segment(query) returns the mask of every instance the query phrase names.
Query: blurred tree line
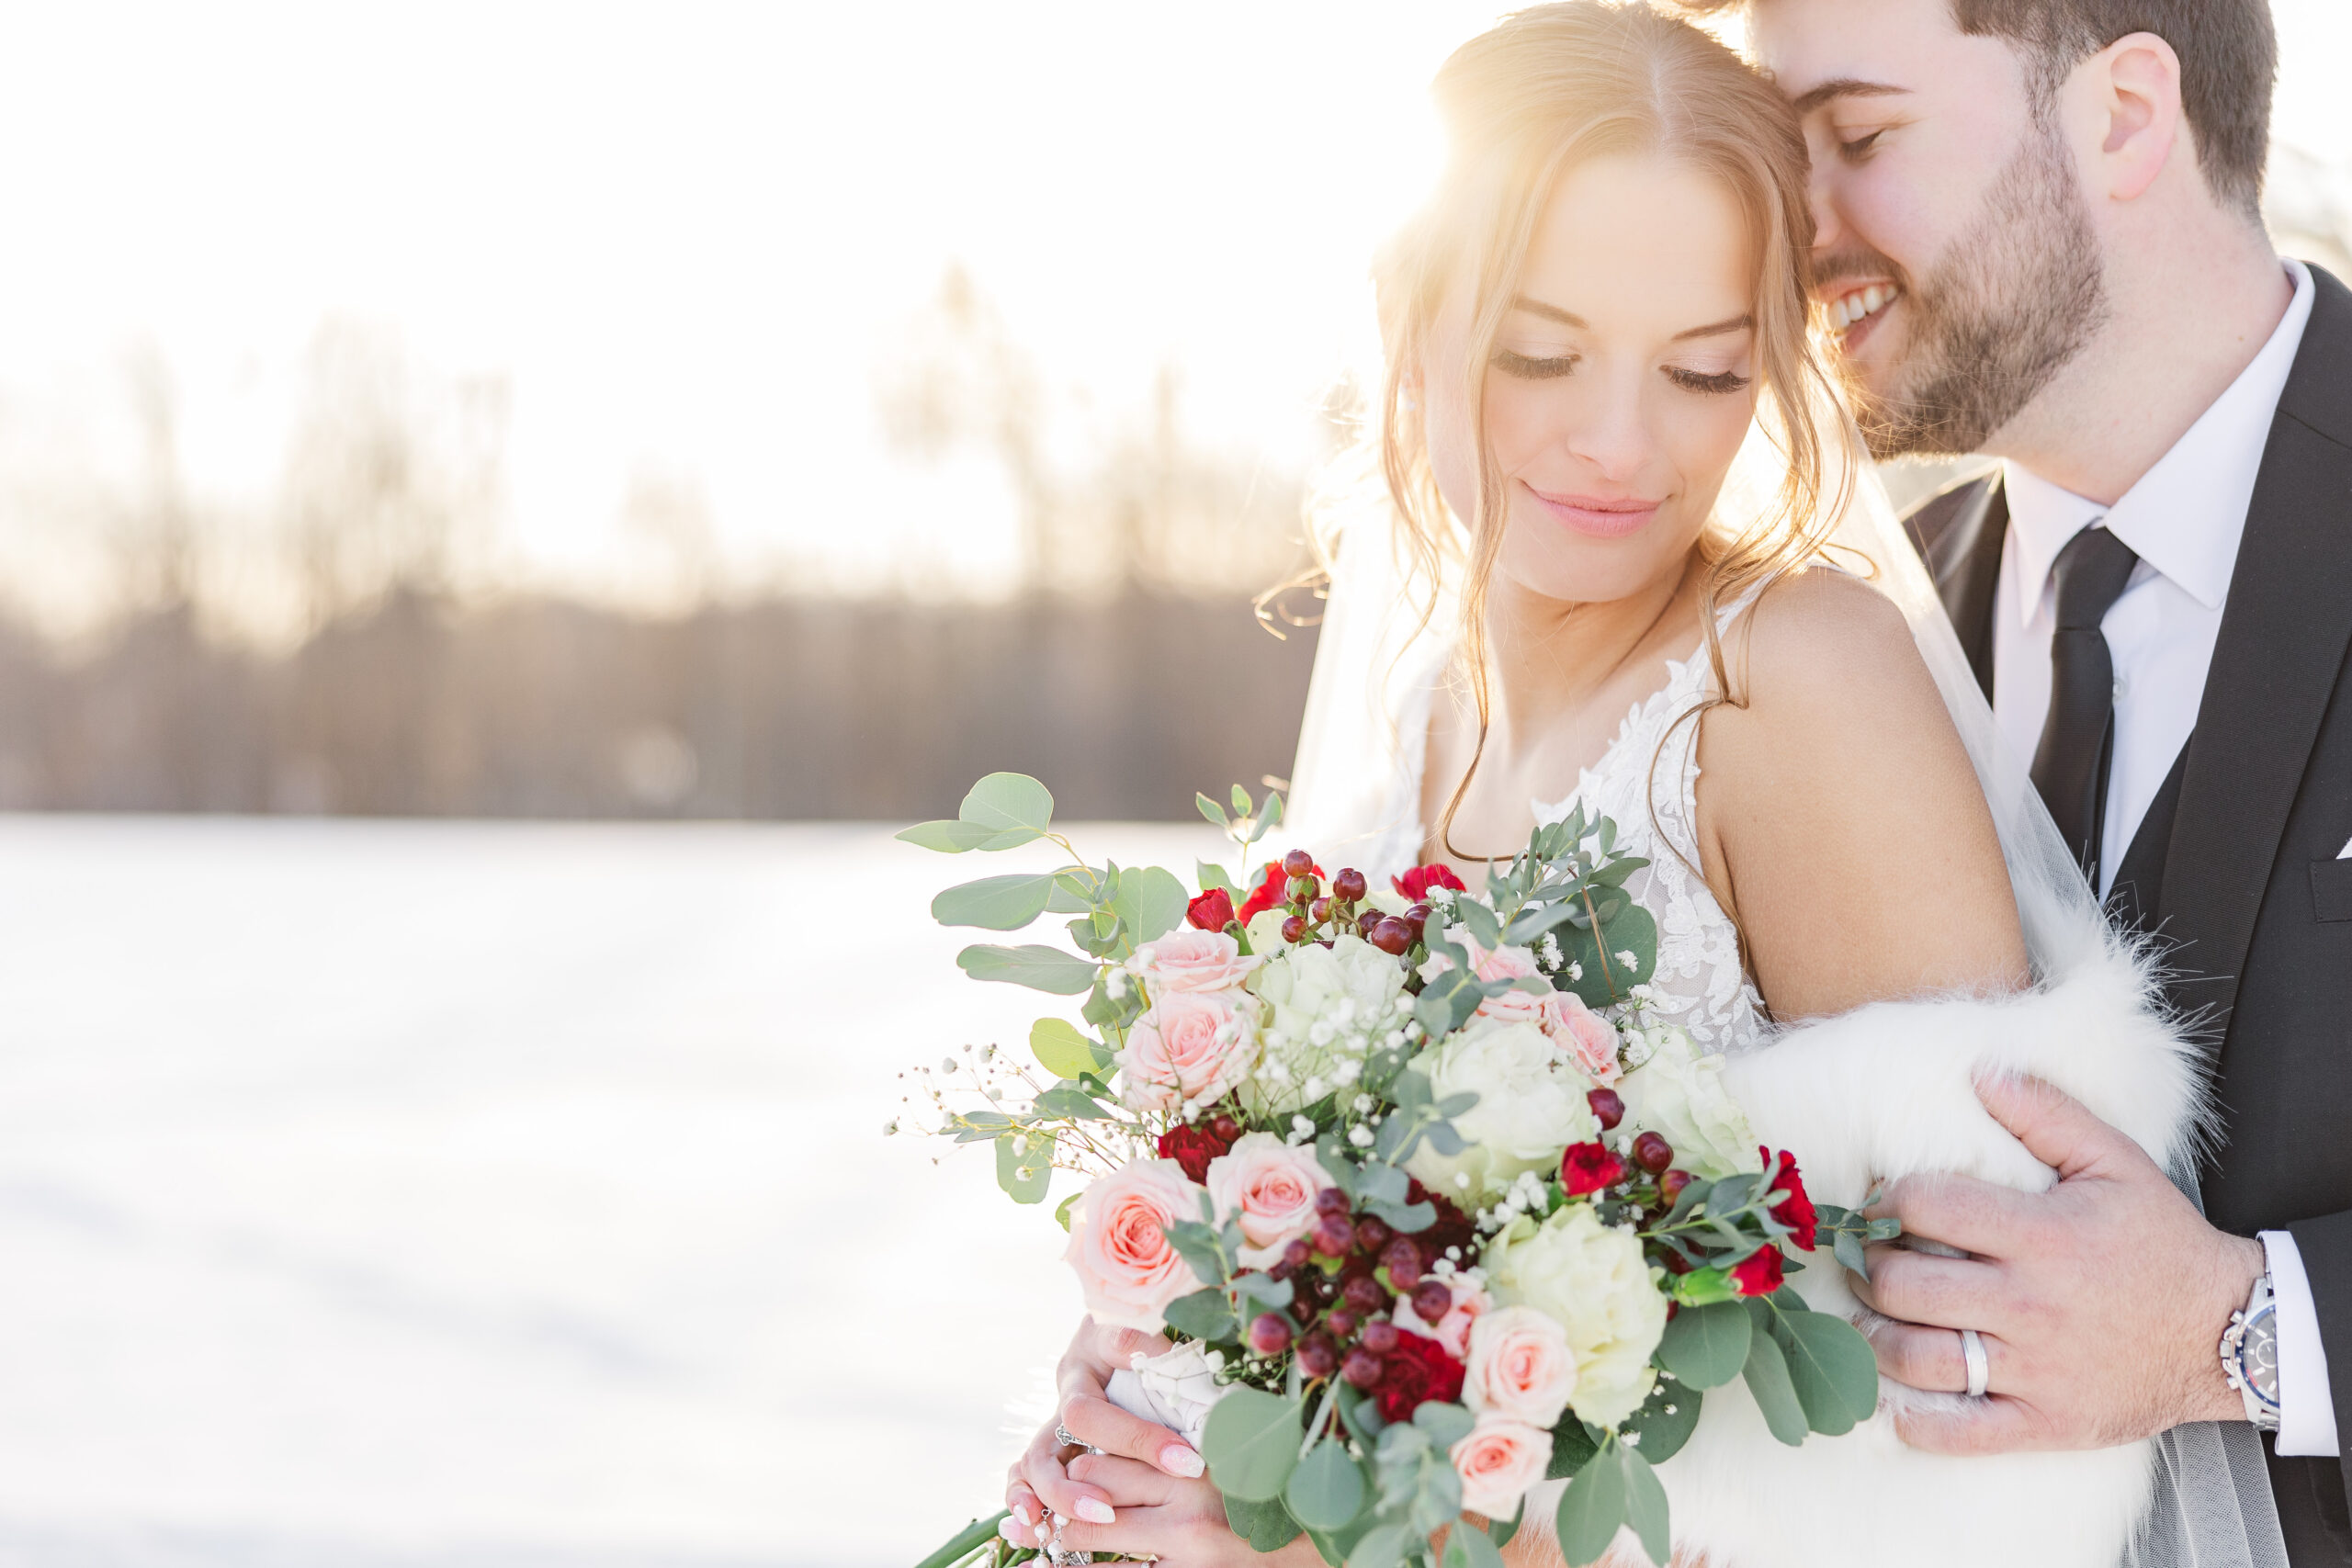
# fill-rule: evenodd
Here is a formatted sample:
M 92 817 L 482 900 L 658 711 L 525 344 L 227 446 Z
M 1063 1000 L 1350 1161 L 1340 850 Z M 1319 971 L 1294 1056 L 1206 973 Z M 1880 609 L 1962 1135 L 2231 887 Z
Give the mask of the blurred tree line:
M 937 603 L 732 591 L 712 561 L 708 520 L 691 484 L 651 480 L 627 498 L 622 519 L 661 558 L 673 610 L 658 615 L 560 595 L 481 591 L 502 507 L 507 390 L 497 381 L 436 386 L 413 374 L 384 334 L 331 324 L 316 342 L 277 494 L 262 519 L 212 514 L 182 481 L 171 382 L 158 361 L 134 360 L 129 376 L 141 449 L 138 481 L 85 509 L 105 538 L 113 608 L 100 631 L 64 643 L 19 621 L 0 623 L 0 808 L 560 817 L 916 818 L 945 814 L 978 773 L 1011 767 L 1048 779 L 1068 817 L 1188 818 L 1193 792 L 1288 772 L 1313 655 L 1311 626 L 1268 635 L 1250 597 L 1300 565 L 1302 481 L 1193 448 L 1182 435 L 1175 378 L 1163 375 L 1149 416 L 1073 463 L 1057 462 L 1040 379 L 970 282 L 952 273 L 876 379 L 877 408 L 894 447 L 910 463 L 978 449 L 1000 464 L 1021 508 L 1024 586 L 1006 601 Z M 272 603 L 290 635 L 241 636 L 220 604 Z

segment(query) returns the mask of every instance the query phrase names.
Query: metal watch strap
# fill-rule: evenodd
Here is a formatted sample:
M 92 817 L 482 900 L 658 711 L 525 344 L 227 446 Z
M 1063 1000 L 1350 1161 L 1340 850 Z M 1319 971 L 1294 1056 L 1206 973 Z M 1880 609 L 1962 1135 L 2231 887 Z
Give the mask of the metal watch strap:
M 2219 1358 L 2231 1387 L 2240 1393 L 2248 1421 L 2260 1430 L 2276 1432 L 2280 1424 L 2276 1314 L 2270 1279 L 2267 1270 L 2256 1281 L 2245 1308 L 2233 1312 L 2219 1345 Z

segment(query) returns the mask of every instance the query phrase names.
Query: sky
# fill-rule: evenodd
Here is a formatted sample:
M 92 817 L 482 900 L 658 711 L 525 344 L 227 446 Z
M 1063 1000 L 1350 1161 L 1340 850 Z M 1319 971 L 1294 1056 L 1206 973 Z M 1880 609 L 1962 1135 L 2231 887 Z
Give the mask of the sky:
M 1436 152 L 1422 88 L 1447 51 L 1503 9 L 1462 0 L 1197 0 L 1180 8 L 1111 0 L 903 0 L 885 5 L 219 4 L 10 6 L 0 11 L 0 543 L 36 536 L 62 549 L 79 524 L 49 502 L 131 462 L 123 367 L 141 355 L 168 367 L 190 488 L 220 513 L 260 508 L 278 477 L 307 347 L 325 321 L 358 322 L 401 346 L 420 377 L 503 379 L 511 408 L 500 570 L 517 580 L 626 592 L 624 498 L 648 477 L 700 491 L 727 558 L 741 568 L 853 588 L 885 584 L 915 561 L 984 587 L 1010 565 L 1012 503 L 984 461 L 909 464 L 876 434 L 872 379 L 947 266 L 965 266 L 1069 403 L 1109 420 L 1138 403 L 1163 363 L 1179 367 L 1188 435 L 1290 465 L 1311 457 L 1317 396 L 1368 348 L 1367 256 L 1422 190 Z M 2333 163 L 2352 162 L 2352 116 L 2335 64 L 2352 56 L 2352 7 L 2340 0 L 2277 0 L 2284 57 L 2278 132 Z

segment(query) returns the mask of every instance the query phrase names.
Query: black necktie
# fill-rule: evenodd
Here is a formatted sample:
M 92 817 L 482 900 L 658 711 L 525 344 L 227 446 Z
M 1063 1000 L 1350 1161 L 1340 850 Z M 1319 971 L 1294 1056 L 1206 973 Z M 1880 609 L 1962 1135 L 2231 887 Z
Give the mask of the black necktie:
M 2046 721 L 2031 767 L 2032 780 L 2093 886 L 2097 887 L 2107 780 L 2113 743 L 2114 673 L 2110 651 L 2101 627 L 2102 618 L 2125 588 L 2139 557 L 2102 525 L 2083 528 L 2065 547 L 2055 561 L 2056 627 L 2052 639 L 2052 684 Z

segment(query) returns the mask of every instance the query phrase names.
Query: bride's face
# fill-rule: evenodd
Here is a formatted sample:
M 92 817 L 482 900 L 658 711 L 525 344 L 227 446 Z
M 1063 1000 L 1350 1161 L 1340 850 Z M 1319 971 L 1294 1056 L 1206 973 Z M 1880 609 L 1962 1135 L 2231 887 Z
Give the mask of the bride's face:
M 1583 604 L 1624 598 L 1683 568 L 1754 414 L 1751 240 L 1732 193 L 1713 176 L 1657 156 L 1611 156 L 1586 162 L 1567 174 L 1547 205 L 1484 375 L 1485 439 L 1503 485 L 1507 523 L 1496 570 L 1522 588 L 1548 598 Z M 1422 376 L 1432 469 L 1447 505 L 1464 521 L 1476 515 L 1476 438 L 1464 391 L 1473 303 L 1469 279 L 1459 280 L 1432 327 Z

